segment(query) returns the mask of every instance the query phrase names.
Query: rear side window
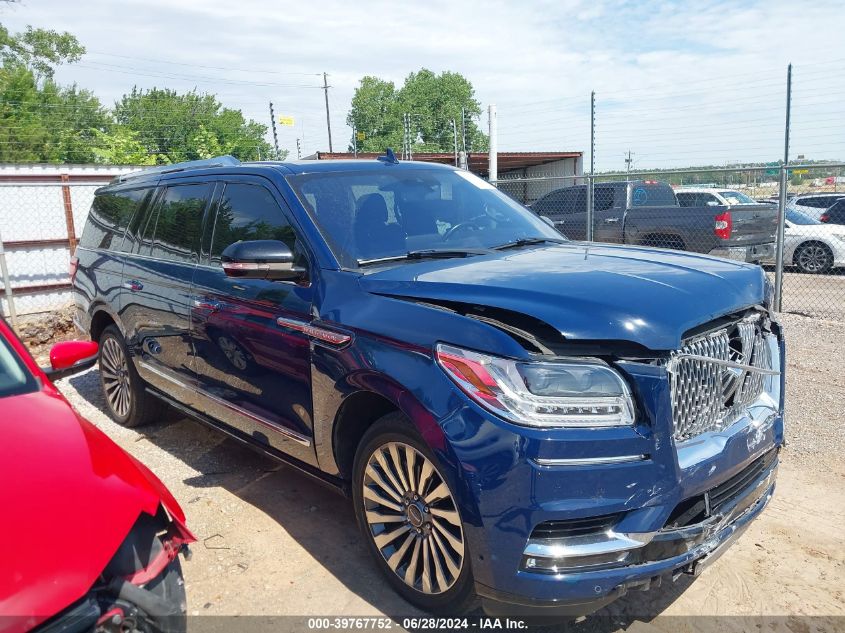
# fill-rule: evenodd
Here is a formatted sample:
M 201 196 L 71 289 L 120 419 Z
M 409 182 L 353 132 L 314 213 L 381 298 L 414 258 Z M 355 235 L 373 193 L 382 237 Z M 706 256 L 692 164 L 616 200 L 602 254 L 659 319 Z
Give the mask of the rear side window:
M 611 209 L 614 205 L 614 187 L 594 187 L 594 211 L 598 212 Z
M 631 188 L 631 200 L 630 204 L 632 207 L 657 206 L 679 206 L 674 191 L 670 186 L 663 183 L 652 181 L 640 181 L 632 183 Z
M 132 218 L 140 207 L 151 190 L 150 188 L 135 189 L 103 193 L 96 195 L 86 223 L 80 243 L 80 247 L 92 249 L 121 249 L 124 234 Z
M 564 212 L 564 197 L 567 192 L 565 188 L 548 194 L 536 202 L 532 208 L 538 213 L 552 215 L 560 214 Z
M 798 200 L 797 204 L 808 207 L 823 209 L 827 209 L 836 202 L 837 198 L 833 196 L 818 196 Z
M 201 234 L 203 212 L 209 200 L 212 190 L 212 184 L 186 184 L 168 186 L 159 197 L 154 209 L 148 215 L 145 225 L 140 230 L 140 243 L 139 254 L 170 261 L 187 262 L 196 261 Z
M 221 255 L 225 248 L 238 241 L 261 240 L 277 240 L 286 243 L 293 253 L 297 253 L 295 233 L 279 205 L 267 189 L 259 185 L 236 183 L 227 184 L 219 203 L 210 252 L 212 263 L 219 264 Z

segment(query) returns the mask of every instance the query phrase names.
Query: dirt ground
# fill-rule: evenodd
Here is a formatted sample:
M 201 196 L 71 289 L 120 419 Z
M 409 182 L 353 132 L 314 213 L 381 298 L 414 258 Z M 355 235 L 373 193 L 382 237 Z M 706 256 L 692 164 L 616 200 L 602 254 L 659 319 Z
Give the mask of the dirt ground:
M 193 546 L 194 558 L 184 566 L 190 613 L 216 615 L 415 615 L 415 611 L 392 592 L 368 558 L 357 531 L 349 503 L 304 475 L 260 455 L 211 430 L 176 414 L 138 432 L 117 426 L 105 414 L 96 370 L 62 381 L 59 385 L 78 410 L 155 471 L 181 502 L 199 542 Z M 730 550 L 695 580 L 684 577 L 653 591 L 633 593 L 578 625 L 599 630 L 671 631 L 698 630 L 702 619 L 667 616 L 777 616 L 767 628 L 805 633 L 845 628 L 845 540 L 841 526 L 845 523 L 845 378 L 842 371 L 845 336 L 841 321 L 816 319 L 784 314 L 789 346 L 787 408 L 789 445 L 783 453 L 776 495 L 769 507 Z M 733 617 L 721 621 L 720 630 L 760 629 L 745 619 Z

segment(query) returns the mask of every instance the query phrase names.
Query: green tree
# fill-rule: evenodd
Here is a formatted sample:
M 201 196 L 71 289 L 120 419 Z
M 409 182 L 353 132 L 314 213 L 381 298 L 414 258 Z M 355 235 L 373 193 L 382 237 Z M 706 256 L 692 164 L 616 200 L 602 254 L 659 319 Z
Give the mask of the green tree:
M 120 165 L 152 165 L 157 163 L 156 156 L 148 154 L 144 146 L 139 139 L 136 132 L 124 126 L 112 125 L 109 131 L 93 130 L 94 135 L 92 149 L 96 162 L 105 164 Z
M 34 72 L 25 66 L 13 64 L 0 66 L 0 162 L 62 162 L 79 163 L 94 162 L 96 158 L 92 145 L 97 134 L 105 133 L 110 128 L 110 115 L 93 94 L 76 86 L 60 86 L 48 77 L 39 83 Z
M 67 62 L 77 62 L 85 52 L 85 49 L 74 36 L 67 32 L 60 33 L 54 30 L 36 29 L 29 25 L 23 33 L 12 34 L 0 23 L 0 61 L 4 67 L 22 66 L 32 71 L 38 79 L 52 77 L 56 65 Z
M 401 148 L 403 136 L 403 114 L 411 114 L 411 128 L 414 152 L 452 152 L 454 148 L 453 119 L 457 129 L 459 149 L 462 147 L 462 115 L 466 133 L 467 150 L 475 152 L 487 151 L 488 139 L 475 122 L 482 110 L 471 83 L 459 73 L 446 71 L 438 75 L 424 68 L 417 72 L 409 74 L 401 88 L 397 91 L 393 83 L 370 76 L 362 78 L 353 97 L 347 123 L 357 131 L 364 133 L 365 139 L 358 142 L 358 151 L 383 151 L 386 147 Z
M 169 89 L 140 90 L 136 87 L 116 103 L 114 110 L 115 119 L 118 124 L 132 130 L 149 155 L 156 156 L 158 163 L 168 163 L 207 158 L 214 155 L 229 154 L 241 159 L 268 158 L 271 154 L 271 147 L 265 139 L 267 127 L 253 121 L 247 121 L 239 110 L 225 108 L 219 103 L 214 95 L 192 92 L 181 94 Z

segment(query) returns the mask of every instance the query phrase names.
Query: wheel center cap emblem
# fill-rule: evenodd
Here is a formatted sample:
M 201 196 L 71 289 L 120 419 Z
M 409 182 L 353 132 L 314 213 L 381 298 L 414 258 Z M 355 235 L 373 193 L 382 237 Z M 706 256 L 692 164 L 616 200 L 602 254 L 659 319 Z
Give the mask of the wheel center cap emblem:
M 418 528 L 422 526 L 423 522 L 423 513 L 417 505 L 409 505 L 407 511 L 407 515 L 409 521 L 413 527 Z

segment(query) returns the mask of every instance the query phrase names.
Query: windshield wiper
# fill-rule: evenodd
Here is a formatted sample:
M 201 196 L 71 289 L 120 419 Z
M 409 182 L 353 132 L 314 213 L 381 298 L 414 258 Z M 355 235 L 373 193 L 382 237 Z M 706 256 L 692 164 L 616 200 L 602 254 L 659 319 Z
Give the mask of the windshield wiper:
M 357 265 L 362 266 L 396 261 L 428 259 L 447 258 L 459 258 L 492 253 L 489 249 L 474 248 L 460 249 L 449 248 L 447 249 L 424 249 L 412 250 L 402 254 L 377 258 L 357 260 Z
M 522 238 L 509 242 L 492 247 L 495 250 L 503 250 L 511 248 L 518 248 L 524 246 L 548 243 L 560 244 L 567 243 L 568 240 L 556 238 L 546 238 L 538 237 L 536 238 Z

